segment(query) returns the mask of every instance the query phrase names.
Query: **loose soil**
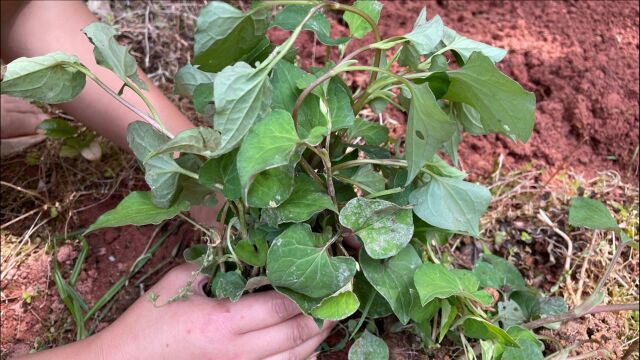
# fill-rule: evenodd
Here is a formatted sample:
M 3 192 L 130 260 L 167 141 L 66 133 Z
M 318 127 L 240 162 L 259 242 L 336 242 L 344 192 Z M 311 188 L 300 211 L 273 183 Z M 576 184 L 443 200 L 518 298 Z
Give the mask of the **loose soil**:
M 637 185 L 639 121 L 638 18 L 640 12 L 638 2 L 508 2 L 404 1 L 384 1 L 383 14 L 379 22 L 384 37 L 403 33 L 410 29 L 421 7 L 426 4 L 429 17 L 440 14 L 446 24 L 466 36 L 508 49 L 509 53 L 499 67 L 529 90 L 534 92 L 538 101 L 534 134 L 528 144 L 515 144 L 501 136 L 466 137 L 460 148 L 463 167 L 475 177 L 483 179 L 495 170 L 497 161 L 502 155 L 502 168 L 513 169 L 532 164 L 535 168 L 548 169 L 535 180 L 542 182 L 550 178 L 555 170 L 568 169 L 589 177 L 605 170 L 615 170 L 627 181 Z M 69 341 L 73 338 L 73 323 L 59 299 L 51 278 L 51 251 L 41 246 L 2 282 L 2 358 L 25 354 L 31 350 Z M 138 256 L 142 254 L 155 227 L 125 227 L 119 229 L 105 230 L 89 236 L 90 251 L 78 283 L 78 291 L 91 305 L 127 272 Z M 173 74 L 178 67 L 186 63 L 191 53 L 193 19 L 188 14 L 183 16 L 178 5 L 166 5 L 164 9 L 179 9 L 166 12 L 167 26 L 155 25 L 158 32 L 150 34 L 151 61 L 146 70 L 170 94 L 172 80 L 162 72 Z M 612 339 L 623 334 L 624 320 L 616 316 L 597 315 L 571 324 L 552 334 L 568 345 L 582 340 L 597 339 L 616 357 L 620 355 L 620 342 Z M 112 5 L 117 24 L 125 35 L 121 40 L 130 43 L 140 63 L 144 55 L 143 27 L 137 19 L 143 18 L 146 4 L 131 3 L 132 9 L 117 3 Z M 561 267 L 547 267 L 546 247 L 534 246 L 536 252 L 516 265 L 523 269 L 534 268 L 530 274 L 523 270 L 528 280 L 538 279 L 545 266 L 549 273 L 539 285 L 547 289 L 559 279 Z M 140 186 L 135 184 L 116 192 L 104 202 L 77 214 L 69 225 L 69 229 L 85 228 L 101 213 L 115 206 L 127 191 Z M 198 237 L 190 227 L 183 225 L 166 242 L 142 273 L 169 257 L 177 243 L 188 244 Z M 97 328 L 107 325 L 140 295 L 140 288 L 127 286 Z M 311 45 L 314 36 L 304 33 L 299 42 L 304 48 L 298 53 L 306 66 L 324 63 L 324 47 Z M 78 243 L 66 242 L 57 256 L 66 277 L 78 253 Z M 397 345 L 391 349 L 395 358 L 417 358 L 406 339 L 391 335 L 387 340 Z M 395 137 L 402 138 L 406 116 L 393 110 L 383 119 Z M 28 220 L 2 232 L 3 252 L 9 236 L 20 236 L 30 224 Z M 347 30 L 340 16 L 331 16 L 333 35 L 345 34 Z M 354 88 L 366 83 L 366 76 L 357 74 L 347 79 Z M 517 242 L 521 228 L 509 231 L 506 243 Z M 143 283 L 151 285 L 171 264 L 170 263 Z M 177 99 L 192 118 L 197 117 L 183 99 Z M 3 166 L 2 179 L 8 179 L 14 170 Z M 270 36 L 277 41 L 283 38 L 281 31 L 271 31 Z M 77 209 L 98 200 L 97 196 L 77 205 Z M 167 49 L 171 49 L 172 64 L 165 65 Z M 474 245 L 463 243 L 463 250 L 473 252 Z M 23 299 L 23 293 L 33 294 L 30 304 Z M 35 207 L 26 202 L 23 208 L 25 214 Z M 586 347 L 585 351 L 598 349 L 596 342 Z M 195 5 L 186 5 L 193 14 Z M 531 258 L 539 259 L 531 263 L 526 261 Z

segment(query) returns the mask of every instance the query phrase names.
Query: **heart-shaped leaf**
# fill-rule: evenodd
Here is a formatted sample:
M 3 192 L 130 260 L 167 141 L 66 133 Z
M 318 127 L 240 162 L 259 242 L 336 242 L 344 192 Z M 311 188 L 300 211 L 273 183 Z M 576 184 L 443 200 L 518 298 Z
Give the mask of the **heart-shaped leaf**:
M 433 175 L 427 184 L 413 191 L 410 196 L 410 203 L 415 204 L 414 212 L 419 218 L 432 225 L 443 229 L 466 234 L 476 237 L 480 235 L 479 224 L 480 218 L 486 210 L 491 198 L 491 194 L 485 187 L 455 178 L 443 177 Z
M 213 73 L 203 71 L 191 64 L 187 64 L 178 70 L 178 71 L 174 77 L 174 93 L 185 96 L 192 96 L 195 88 L 201 84 L 213 84 L 215 79 L 215 74 Z
M 271 26 L 277 26 L 285 30 L 293 30 L 300 25 L 300 24 L 310 11 L 313 6 L 296 4 L 294 5 L 287 5 L 277 14 Z M 330 36 L 330 25 L 325 15 L 319 12 L 315 12 L 311 17 L 303 26 L 303 29 L 313 31 L 316 35 L 319 41 L 326 45 L 334 46 L 342 44 L 348 41 L 350 38 L 344 37 L 333 39 Z
M 156 151 L 148 156 L 150 158 L 159 155 L 168 153 L 179 152 L 195 154 L 207 157 L 210 157 L 214 155 L 220 146 L 220 133 L 213 129 L 204 127 L 198 127 L 183 131 L 170 140 Z
M 214 73 L 220 71 L 227 66 L 240 61 L 248 62 L 253 60 L 254 53 L 259 53 L 264 46 L 265 40 L 268 46 L 268 41 L 264 35 L 268 25 L 267 18 L 267 12 L 263 10 L 254 11 L 246 14 L 223 1 L 212 1 L 201 10 L 197 20 L 194 47 L 195 56 L 194 64 L 199 65 L 201 70 Z
M 322 187 L 305 174 L 299 174 L 295 176 L 294 188 L 289 198 L 277 207 L 263 210 L 263 217 L 272 225 L 276 225 L 289 222 L 304 222 L 316 214 L 326 209 L 329 209 L 337 213 L 337 211 L 330 197 Z
M 298 152 L 296 150 L 300 142 L 290 114 L 282 110 L 274 110 L 265 118 L 254 126 L 249 132 L 243 142 L 238 154 L 237 165 L 240 182 L 243 188 L 243 192 L 246 196 L 253 181 L 256 175 L 262 171 L 279 167 L 290 163 Z M 297 162 L 296 158 L 293 163 Z
M 319 298 L 335 293 L 346 285 L 353 277 L 356 271 L 356 261 L 350 257 L 332 257 L 327 253 L 326 244 L 322 243 L 321 237 L 315 235 L 308 224 L 294 224 L 277 237 L 272 243 L 268 253 L 267 262 L 267 277 L 274 286 L 287 288 L 310 297 Z
M 389 351 L 388 347 L 384 341 L 365 330 L 359 338 L 354 342 L 349 351 L 348 356 L 349 360 L 389 360 Z
M 390 257 L 399 253 L 410 242 L 413 232 L 413 221 L 411 209 L 404 208 L 387 201 L 374 199 L 354 198 L 348 202 L 340 212 L 339 220 L 342 225 L 349 228 L 362 239 L 366 251 L 373 259 L 381 259 Z
M 615 230 L 619 229 L 618 225 L 605 205 L 600 201 L 583 197 L 576 197 L 571 200 L 569 212 L 569 222 L 572 226 L 581 227 L 597 230 Z
M 480 52 L 473 52 L 469 58 L 466 64 L 457 70 L 448 71 L 450 82 L 449 89 L 444 98 L 454 102 L 460 102 L 472 106 L 480 115 L 480 121 L 484 129 L 518 138 L 524 143 L 528 140 L 533 130 L 536 100 L 534 94 L 523 89 L 521 85 L 499 71 L 491 60 Z
M 347 22 L 351 36 L 358 38 L 362 38 L 372 30 L 368 22 L 361 16 L 351 12 L 346 12 L 343 16 L 344 20 Z M 375 0 L 358 0 L 353 3 L 353 7 L 363 12 L 373 19 L 377 23 L 379 19 L 383 4 Z
M 137 74 L 137 63 L 134 57 L 129 53 L 129 49 L 125 46 L 118 43 L 114 36 L 118 35 L 117 31 L 111 26 L 100 22 L 94 22 L 84 28 L 83 31 L 90 40 L 95 46 L 93 51 L 95 59 L 98 64 L 111 70 L 122 80 L 126 82 L 128 77 L 139 87 L 146 90 L 146 85 L 139 78 Z
M 427 54 L 433 51 L 443 38 L 444 32 L 444 25 L 441 18 L 437 15 L 427 22 L 426 17 L 426 8 L 423 7 L 417 19 L 411 32 L 403 36 L 412 42 L 415 47 L 420 54 Z
M 165 154 L 157 156 L 145 161 L 150 155 L 157 151 L 166 144 L 169 140 L 167 136 L 158 132 L 149 124 L 145 122 L 137 121 L 132 123 L 128 126 L 127 139 L 130 147 L 138 159 L 144 163 L 145 173 L 145 179 L 151 190 L 152 198 L 153 202 L 156 206 L 166 208 L 170 206 L 177 190 L 179 175 L 184 171 L 173 158 L 171 154 Z
M 360 265 L 365 276 L 372 286 L 385 298 L 400 321 L 405 324 L 409 321 L 412 307 L 415 301 L 419 303 L 413 281 L 413 275 L 416 270 L 422 263 L 421 259 L 413 247 L 409 245 L 403 249 L 396 255 L 388 259 L 382 260 L 376 260 L 367 255 L 366 251 L 361 250 L 359 254 Z
M 214 83 L 215 115 L 213 119 L 214 127 L 221 135 L 219 154 L 223 154 L 234 149 L 252 127 L 254 123 L 265 116 L 268 112 L 271 99 L 272 89 L 268 76 L 268 69 L 256 70 L 244 62 L 240 62 L 227 67 L 217 74 Z
M 313 317 L 325 320 L 338 321 L 348 317 L 357 311 L 360 305 L 358 297 L 351 291 L 347 290 L 325 298 L 316 307 L 312 309 L 310 313 Z
M 29 100 L 36 100 L 44 103 L 55 104 L 66 102 L 76 97 L 84 88 L 86 80 L 85 75 L 73 66 L 81 66 L 77 57 L 57 51 L 43 56 L 29 58 L 21 57 L 9 63 L 0 87 L 1 93 Z
M 441 146 L 451 139 L 457 129 L 457 124 L 449 118 L 439 106 L 428 84 L 414 85 L 408 119 L 406 142 L 406 156 L 408 164 L 408 175 L 406 184 L 411 183 L 420 170 L 427 162 L 431 160 Z

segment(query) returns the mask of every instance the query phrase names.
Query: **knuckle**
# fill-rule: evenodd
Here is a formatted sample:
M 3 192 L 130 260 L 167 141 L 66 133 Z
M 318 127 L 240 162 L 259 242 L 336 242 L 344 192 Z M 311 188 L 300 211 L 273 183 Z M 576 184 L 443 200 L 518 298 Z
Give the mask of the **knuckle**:
M 291 350 L 290 350 L 286 352 L 285 352 L 282 357 L 283 360 L 298 360 L 301 358 L 295 351 Z
M 290 328 L 289 333 L 289 339 L 292 345 L 296 346 L 304 342 L 313 335 L 313 329 L 310 327 L 306 318 L 302 318 L 301 320 L 296 320 Z
M 282 319 L 286 319 L 297 312 L 298 308 L 296 304 L 287 298 L 283 296 L 279 296 L 274 298 L 271 302 L 271 309 L 278 318 Z

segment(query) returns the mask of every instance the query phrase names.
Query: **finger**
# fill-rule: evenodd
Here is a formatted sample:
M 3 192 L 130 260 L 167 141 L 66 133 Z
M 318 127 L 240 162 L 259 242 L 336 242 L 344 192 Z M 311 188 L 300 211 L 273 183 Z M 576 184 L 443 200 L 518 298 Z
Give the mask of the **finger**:
M 240 319 L 234 326 L 235 330 L 240 334 L 246 333 L 266 328 L 282 323 L 298 315 L 302 312 L 298 305 L 283 295 L 274 291 L 255 293 L 243 296 L 231 309 L 232 312 L 237 312 L 235 318 Z M 251 313 L 250 317 L 246 316 Z
M 256 349 L 260 358 L 286 352 L 291 350 L 322 333 L 328 327 L 333 325 L 326 321 L 322 329 L 319 328 L 311 317 L 301 314 L 287 321 L 271 327 L 243 334 L 242 337 L 246 338 L 246 343 L 250 343 L 260 344 L 260 348 Z
M 198 274 L 194 279 L 194 276 L 199 268 L 197 265 L 188 263 L 176 267 L 172 269 L 151 289 L 156 292 L 160 297 L 165 296 L 171 297 L 176 295 L 178 291 L 186 286 L 189 281 L 193 280 L 191 284 L 193 293 L 199 295 L 205 295 L 204 290 L 204 286 L 208 281 L 208 277 L 202 274 Z
M 326 338 L 329 334 L 332 326 L 324 328 L 321 333 L 313 337 L 301 344 L 294 348 L 284 352 L 282 352 L 268 357 L 264 360 L 278 360 L 299 359 L 303 359 L 316 358 L 311 356 L 315 353 L 317 348 Z

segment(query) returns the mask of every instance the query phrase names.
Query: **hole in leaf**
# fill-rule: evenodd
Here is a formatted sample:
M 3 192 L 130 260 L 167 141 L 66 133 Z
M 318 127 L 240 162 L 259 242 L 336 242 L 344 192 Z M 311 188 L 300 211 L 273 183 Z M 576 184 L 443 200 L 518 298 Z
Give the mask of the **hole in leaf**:
M 425 139 L 425 138 L 421 131 L 417 130 L 415 132 L 416 135 L 419 139 L 424 141 Z

